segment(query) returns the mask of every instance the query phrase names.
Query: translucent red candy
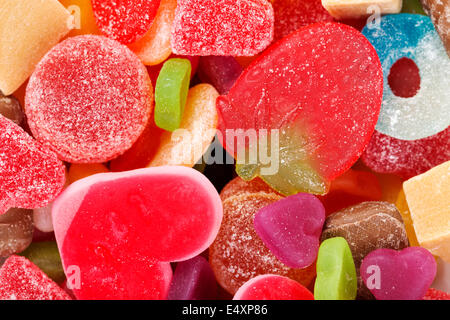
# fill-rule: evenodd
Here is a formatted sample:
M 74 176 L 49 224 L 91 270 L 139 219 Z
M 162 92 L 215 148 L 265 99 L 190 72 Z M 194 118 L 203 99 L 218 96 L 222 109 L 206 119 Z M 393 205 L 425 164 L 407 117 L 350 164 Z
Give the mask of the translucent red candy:
M 381 106 L 383 86 L 382 69 L 377 55 L 373 47 L 361 33 L 346 25 L 328 22 L 310 25 L 302 28 L 274 44 L 252 63 L 238 79 L 228 94 L 218 98 L 217 103 L 220 119 L 220 129 L 224 139 L 224 144 L 230 154 L 236 155 L 245 148 L 245 152 L 258 147 L 249 143 L 235 147 L 229 141 L 245 141 L 245 136 L 249 129 L 255 129 L 260 136 L 263 128 L 268 135 L 278 133 L 273 144 L 278 143 L 279 166 L 275 173 L 264 174 L 262 170 L 270 167 L 258 159 L 257 164 L 237 161 L 237 172 L 245 181 L 259 176 L 275 189 L 284 194 L 294 194 L 300 192 L 320 194 L 326 193 L 330 182 L 350 168 L 359 157 L 369 141 L 375 127 Z
M 172 166 L 168 167 L 149 168 L 126 172 L 97 174 L 73 183 L 54 202 L 52 214 L 56 238 L 66 274 L 71 272 L 71 266 L 78 266 L 81 276 L 81 285 L 73 290 L 78 299 L 163 299 L 167 298 L 172 272 L 169 262 L 187 260 L 203 252 L 211 244 L 218 232 L 222 218 L 222 205 L 218 194 L 213 185 L 199 172 L 190 168 Z
M 61 288 L 46 275 L 35 265 L 24 257 L 17 256 L 13 255 L 6 260 L 0 270 L 0 300 L 70 300 L 70 298 L 65 291 Z
M 92 5 L 96 20 L 97 25 L 102 32 L 110 38 L 118 41 L 124 44 L 129 44 L 143 37 L 150 28 L 155 17 L 161 0 L 117 0 L 113 1 L 109 0 L 92 0 Z
M 171 40 L 173 53 L 187 55 L 218 55 L 251 56 L 260 52 L 270 44 L 273 38 L 273 29 L 274 19 L 272 5 L 266 0 L 183 0 L 178 0 Z
M 403 178 L 407 179 L 425 172 L 434 167 L 446 161 L 450 160 L 450 126 L 448 128 L 432 136 L 417 140 L 401 140 L 375 131 L 370 142 L 362 156 L 363 162 L 370 168 L 376 172 L 397 174 Z
M 63 164 L 54 153 L 50 151 L 37 142 L 17 125 L 11 121 L 0 115 L 0 214 L 5 213 L 10 207 L 32 209 L 45 206 L 55 198 L 61 191 L 65 182 L 65 169 Z
M 320 0 L 269 0 L 272 4 L 274 11 L 275 18 L 274 33 L 274 39 L 277 40 L 282 38 L 301 27 L 318 22 L 333 21 L 333 18 L 322 5 Z
M 242 72 L 243 68 L 235 58 L 231 56 L 207 56 L 200 58 L 199 69 L 199 78 L 204 82 L 212 84 L 217 90 L 221 94 L 227 94 L 235 82 Z
M 26 113 L 31 131 L 37 140 L 48 146 L 58 154 L 61 159 L 74 163 L 104 162 L 116 157 L 130 148 L 144 130 L 152 111 L 152 86 L 146 68 L 128 48 L 115 41 L 102 36 L 86 35 L 67 39 L 53 48 L 40 62 L 30 79 L 26 93 Z
M 236 293 L 233 299 L 236 300 L 314 300 L 313 294 L 307 289 L 299 283 L 286 277 L 275 275 L 260 275 L 246 282 Z

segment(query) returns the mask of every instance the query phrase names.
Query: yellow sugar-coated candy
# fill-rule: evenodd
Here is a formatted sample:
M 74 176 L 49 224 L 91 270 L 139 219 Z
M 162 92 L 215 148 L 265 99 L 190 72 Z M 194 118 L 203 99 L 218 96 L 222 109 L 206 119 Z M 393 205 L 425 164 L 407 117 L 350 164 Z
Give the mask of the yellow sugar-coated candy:
M 407 205 L 405 194 L 403 190 L 401 190 L 399 194 L 395 203 L 396 206 L 402 217 L 404 223 L 410 246 L 419 246 L 413 223 L 409 209 L 408 204 Z
M 159 149 L 149 166 L 176 165 L 182 165 L 192 167 L 202 156 L 208 148 L 215 135 L 218 123 L 218 116 L 215 105 L 216 100 L 219 95 L 215 88 L 208 84 L 199 84 L 189 90 L 187 101 L 180 128 L 172 132 L 165 131 L 161 137 Z
M 407 180 L 403 185 L 407 203 L 409 208 L 419 244 L 435 255 L 440 257 L 445 261 L 450 262 L 450 160 L 438 166 L 437 166 L 422 174 Z
M 5 95 L 10 95 L 20 87 L 32 73 L 36 65 L 47 52 L 62 38 L 71 30 L 73 23 L 73 18 L 63 5 L 56 0 L 1 0 L 0 5 L 0 89 Z
M 100 173 L 104 173 L 109 172 L 109 170 L 105 165 L 101 164 L 72 164 L 69 169 L 68 173 L 67 180 L 70 184 L 76 181 L 95 174 Z
M 97 26 L 94 15 L 92 7 L 91 0 L 59 0 L 63 6 L 67 9 L 74 18 L 73 23 L 73 28 L 67 36 L 69 37 L 74 36 L 86 34 L 101 34 L 101 32 Z
M 325 9 L 330 13 L 330 15 L 337 19 L 354 19 L 366 17 L 376 13 L 381 14 L 386 14 L 399 13 L 402 8 L 402 0 L 322 0 L 322 4 Z

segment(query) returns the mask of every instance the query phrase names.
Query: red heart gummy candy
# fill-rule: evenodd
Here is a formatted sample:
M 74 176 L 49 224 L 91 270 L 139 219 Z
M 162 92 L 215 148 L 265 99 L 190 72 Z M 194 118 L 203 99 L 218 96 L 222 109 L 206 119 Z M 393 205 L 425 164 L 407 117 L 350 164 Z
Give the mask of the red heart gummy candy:
M 107 0 L 92 0 L 92 6 L 95 16 L 97 25 L 103 33 L 112 39 L 116 40 L 124 44 L 129 44 L 143 37 L 150 28 L 155 17 L 161 0 L 117 0 L 113 1 Z
M 0 214 L 5 213 L 10 207 L 32 209 L 45 206 L 55 198 L 61 191 L 65 182 L 65 169 L 63 164 L 54 153 L 45 148 L 31 137 L 21 128 L 11 121 L 0 115 Z
M 171 40 L 173 53 L 187 55 L 200 55 L 204 56 L 212 55 L 252 56 L 260 52 L 270 44 L 273 38 L 274 13 L 271 4 L 266 0 L 178 0 Z
M 13 255 L 8 258 L 0 269 L 0 300 L 71 300 L 67 293 L 54 282 L 35 265 L 24 257 Z
M 69 186 L 53 204 L 53 221 L 56 237 L 66 275 L 72 265 L 80 269 L 81 281 L 80 288 L 73 290 L 77 298 L 88 299 L 165 299 L 167 295 L 172 274 L 169 262 L 187 260 L 201 253 L 210 245 L 217 235 L 222 218 L 222 205 L 218 194 L 209 180 L 196 170 L 184 167 L 166 167 L 148 168 L 125 172 L 97 174 L 78 181 Z
M 299 283 L 289 278 L 276 275 L 260 275 L 246 282 L 236 293 L 233 300 L 314 300 L 313 294 L 307 289 Z
M 374 130 L 382 103 L 383 77 L 379 59 L 373 47 L 361 33 L 351 27 L 336 23 L 317 23 L 300 29 L 274 44 L 252 63 L 238 79 L 228 94 L 218 98 L 217 105 L 221 119 L 220 126 L 225 146 L 230 153 L 238 156 L 241 150 L 254 151 L 258 149 L 257 144 L 266 144 L 271 150 L 259 149 L 259 154 L 270 155 L 271 167 L 261 158 L 254 162 L 244 161 L 238 157 L 236 170 L 243 179 L 250 180 L 258 175 L 276 190 L 284 194 L 294 194 L 300 192 L 320 194 L 326 193 L 330 182 L 350 168 L 362 153 Z M 259 138 L 258 143 L 241 143 L 252 133 Z M 267 136 L 262 140 L 262 130 L 266 130 Z M 237 149 L 233 146 L 236 136 L 238 140 Z

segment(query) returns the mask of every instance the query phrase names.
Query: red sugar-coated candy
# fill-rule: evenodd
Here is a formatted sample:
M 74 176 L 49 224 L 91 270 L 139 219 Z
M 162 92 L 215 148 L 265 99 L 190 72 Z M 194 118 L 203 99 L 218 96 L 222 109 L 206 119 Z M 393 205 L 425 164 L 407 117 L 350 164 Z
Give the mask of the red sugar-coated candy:
M 126 172 L 97 174 L 73 183 L 54 202 L 52 214 L 56 238 L 66 274 L 71 265 L 78 266 L 82 275 L 80 288 L 73 289 L 75 295 L 80 299 L 166 299 L 172 275 L 169 262 L 186 260 L 198 255 L 208 247 L 217 235 L 222 218 L 222 204 L 215 188 L 202 174 L 191 168 L 172 166 L 166 167 L 149 168 Z
M 13 255 L 8 258 L 0 269 L 0 300 L 71 300 L 64 290 L 61 288 L 46 275 L 35 265 L 24 257 Z
M 61 191 L 65 182 L 65 169 L 63 163 L 57 159 L 57 155 L 44 147 L 30 136 L 21 128 L 11 121 L 0 115 L 0 214 L 5 213 L 10 207 L 32 209 L 45 206 L 53 200 Z
M 299 283 L 289 278 L 276 275 L 260 275 L 246 282 L 236 293 L 233 300 L 314 300 L 313 294 L 307 289 Z
M 230 56 L 207 56 L 200 58 L 199 73 L 199 78 L 204 82 L 212 84 L 217 90 L 221 94 L 227 94 L 235 82 L 242 72 L 243 68 L 235 58 Z
M 169 292 L 168 299 L 171 300 L 208 300 L 217 298 L 217 283 L 213 272 L 207 260 L 203 256 L 198 256 L 189 260 L 181 262 L 177 264 Z
M 321 4 L 321 0 L 269 0 L 272 4 L 274 11 L 275 20 L 274 31 L 274 39 L 277 40 L 282 38 L 294 31 L 304 26 L 317 22 L 333 21 L 334 19 Z
M 173 52 L 177 54 L 190 55 L 202 55 L 251 56 L 260 52 L 270 44 L 273 38 L 273 26 L 274 22 L 273 9 L 270 3 L 266 0 L 178 0 L 171 40 Z
M 31 131 L 37 140 L 47 145 L 58 154 L 61 159 L 73 163 L 98 163 L 110 160 L 123 153 L 133 145 L 145 128 L 153 108 L 152 86 L 146 68 L 128 48 L 115 41 L 102 36 L 85 35 L 67 39 L 53 48 L 40 62 L 30 79 L 26 92 L 26 113 Z
M 256 163 L 237 163 L 237 172 L 245 181 L 259 176 L 280 193 L 289 194 L 304 192 L 319 194 L 325 194 L 331 181 L 346 171 L 360 156 L 370 139 L 375 127 L 381 106 L 383 86 L 382 71 L 379 59 L 373 47 L 361 33 L 351 27 L 341 24 L 329 22 L 310 25 L 302 28 L 274 44 L 253 62 L 238 79 L 228 94 L 217 99 L 220 121 L 220 130 L 224 138 L 224 143 L 229 153 L 235 155 L 244 149 L 253 151 L 257 149 L 256 144 L 230 146 L 230 141 L 246 141 L 245 136 L 249 129 L 255 129 L 260 136 L 263 128 L 269 136 L 274 129 L 279 135 L 267 138 L 279 142 L 279 165 L 275 173 L 271 170 L 265 175 L 262 170 L 271 168 L 260 160 Z
M 221 191 L 220 196 L 223 201 L 232 196 L 239 195 L 246 193 L 260 193 L 258 192 L 272 193 L 279 196 L 277 192 L 269 187 L 265 182 L 258 178 L 256 178 L 250 181 L 246 181 L 240 178 L 241 177 L 236 177 L 227 184 Z
M 424 300 L 450 300 L 450 294 L 433 288 L 429 288 L 426 293 L 423 299 Z
M 364 163 L 375 172 L 396 174 L 405 179 L 407 179 L 425 172 L 434 167 L 446 161 L 450 160 L 450 126 L 446 129 L 432 136 L 416 140 L 401 140 L 375 131 L 368 146 L 361 157 Z
M 95 16 L 97 25 L 103 33 L 110 38 L 118 41 L 124 44 L 129 44 L 143 37 L 150 28 L 155 17 L 161 0 L 117 0 L 113 1 L 109 0 L 92 0 L 92 6 Z

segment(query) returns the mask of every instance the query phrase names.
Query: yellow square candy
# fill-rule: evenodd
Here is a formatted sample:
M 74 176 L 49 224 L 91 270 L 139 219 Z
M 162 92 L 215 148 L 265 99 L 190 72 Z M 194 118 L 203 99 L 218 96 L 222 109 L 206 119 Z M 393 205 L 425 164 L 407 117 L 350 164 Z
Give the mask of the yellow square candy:
M 450 263 L 450 161 L 448 161 L 422 174 L 405 181 L 403 185 L 412 220 L 419 244 L 444 260 Z
M 72 27 L 72 17 L 60 2 L 56 0 L 0 0 L 0 89 L 5 95 L 9 95 L 19 88 L 24 81 L 31 75 L 36 65 L 47 52 L 62 38 L 69 32 Z

